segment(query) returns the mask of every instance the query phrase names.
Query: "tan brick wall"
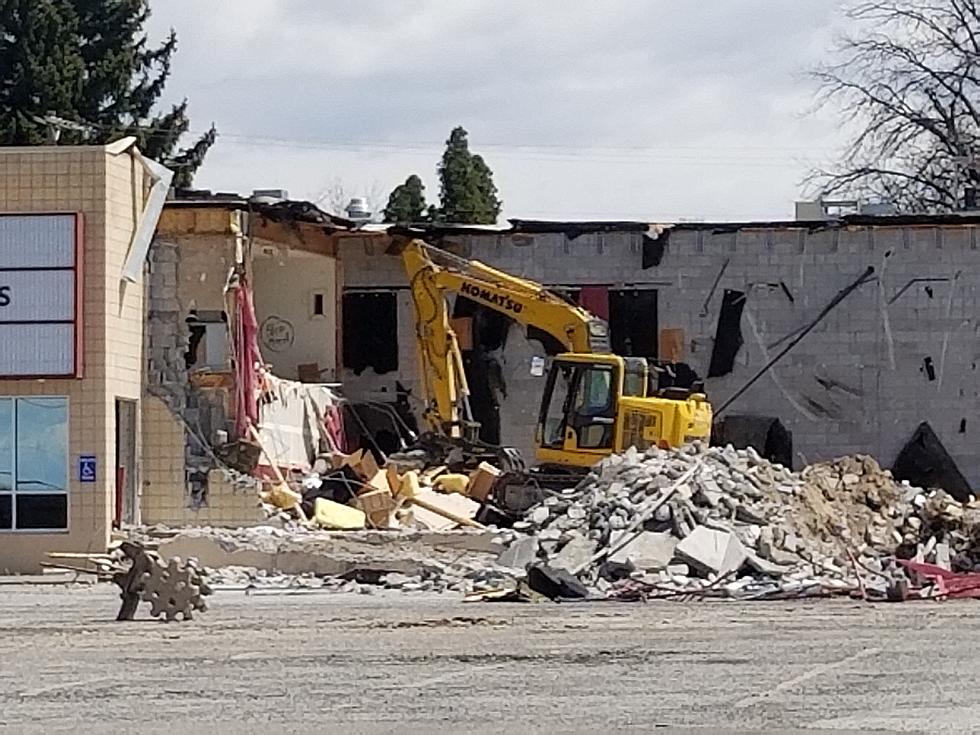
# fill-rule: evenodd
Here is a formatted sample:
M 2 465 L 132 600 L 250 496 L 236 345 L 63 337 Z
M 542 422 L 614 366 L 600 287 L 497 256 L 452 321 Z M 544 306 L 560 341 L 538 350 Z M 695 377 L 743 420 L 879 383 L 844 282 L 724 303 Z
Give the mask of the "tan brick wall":
M 185 457 L 185 433 L 183 427 L 175 418 L 164 402 L 157 397 L 146 395 L 143 400 L 142 411 L 143 453 L 142 474 L 142 495 L 141 499 L 142 519 L 146 524 L 164 523 L 169 524 L 183 515 L 186 498 Z
M 144 195 L 140 185 L 133 185 L 133 176 L 142 181 L 142 172 L 131 167 L 131 156 L 109 157 L 101 147 L 41 148 L 0 148 L 0 213 L 82 212 L 84 219 L 83 378 L 79 380 L 0 380 L 0 396 L 43 395 L 69 397 L 69 531 L 61 533 L 0 532 L 0 571 L 36 572 L 47 551 L 102 551 L 108 542 L 114 505 L 115 425 L 115 397 L 139 399 L 142 363 L 142 284 L 122 284 L 121 270 Z M 77 461 L 80 454 L 95 454 L 98 464 L 98 482 L 84 485 L 77 483 Z
M 253 491 L 237 489 L 225 480 L 221 471 L 208 473 L 208 504 L 195 509 L 188 506 L 184 468 L 185 454 L 185 430 L 164 402 L 157 397 L 146 395 L 142 407 L 144 449 L 142 505 L 142 521 L 149 525 L 187 526 L 202 525 L 237 527 L 262 523 L 266 519 L 259 506 L 259 499 Z

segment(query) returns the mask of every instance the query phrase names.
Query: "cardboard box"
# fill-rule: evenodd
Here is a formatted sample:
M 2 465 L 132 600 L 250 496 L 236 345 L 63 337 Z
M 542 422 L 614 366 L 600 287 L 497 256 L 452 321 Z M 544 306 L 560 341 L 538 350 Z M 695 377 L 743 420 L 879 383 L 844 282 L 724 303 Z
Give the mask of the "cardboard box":
M 390 517 L 395 508 L 395 503 L 388 489 L 376 490 L 359 495 L 356 501 L 357 507 L 365 514 L 369 526 L 376 528 L 388 528 L 390 524 Z
M 358 495 L 361 495 L 379 491 L 384 492 L 391 496 L 392 494 L 388 479 L 388 473 L 383 470 L 377 470 L 371 478 L 367 481 L 365 486 L 361 487 L 358 491 Z
M 469 497 L 476 501 L 481 503 L 486 501 L 496 481 L 504 473 L 494 466 L 486 462 L 481 462 L 477 469 L 471 473 L 469 482 L 466 492 Z
M 360 453 L 360 458 L 358 462 L 353 465 L 355 470 L 363 478 L 367 480 L 376 476 L 380 469 L 376 461 L 372 452 L 368 450 L 362 450 Z

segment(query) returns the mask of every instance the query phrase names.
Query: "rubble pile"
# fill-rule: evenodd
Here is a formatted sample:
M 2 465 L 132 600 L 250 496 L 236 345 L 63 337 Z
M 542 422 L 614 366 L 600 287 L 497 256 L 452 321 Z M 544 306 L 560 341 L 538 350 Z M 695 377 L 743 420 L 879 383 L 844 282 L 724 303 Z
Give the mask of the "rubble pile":
M 513 572 L 499 566 L 496 560 L 501 548 L 497 534 L 475 530 L 452 530 L 436 531 L 394 530 L 326 531 L 291 522 L 285 527 L 261 526 L 241 528 L 221 528 L 207 527 L 171 529 L 159 526 L 132 532 L 132 537 L 164 558 L 193 558 L 208 571 L 210 583 L 216 590 L 323 591 L 371 593 L 384 588 L 404 591 L 469 593 L 478 589 L 512 584 Z
M 518 570 L 539 562 L 575 574 L 598 591 L 610 594 L 636 583 L 665 594 L 698 591 L 741 598 L 826 594 L 867 588 L 884 594 L 890 584 L 905 577 L 894 555 L 950 566 L 950 553 L 959 568 L 972 570 L 980 553 L 980 507 L 961 505 L 941 491 L 926 492 L 895 480 L 870 457 L 856 456 L 811 466 L 799 474 L 761 458 L 753 449 L 709 448 L 696 444 L 677 450 L 630 450 L 603 460 L 575 487 L 554 493 L 516 525 L 500 562 Z
M 408 529 L 437 530 L 462 526 L 482 528 L 474 519 L 500 472 L 486 462 L 467 474 L 450 472 L 445 465 L 401 471 L 391 463 L 382 468 L 371 452 L 361 450 L 351 454 L 333 454 L 320 457 L 309 474 L 302 478 L 300 493 L 284 482 L 274 485 L 260 495 L 269 518 L 300 521 L 323 529 L 340 530 L 382 529 Z
M 693 444 L 680 449 L 634 449 L 602 459 L 576 486 L 546 491 L 544 502 L 530 508 L 511 528 L 499 529 L 476 522 L 500 473 L 487 464 L 465 475 L 440 466 L 412 468 L 380 467 L 369 452 L 322 457 L 311 474 L 267 486 L 261 497 L 270 515 L 270 527 L 239 529 L 185 529 L 159 541 L 160 555 L 198 558 L 219 588 L 372 592 L 381 588 L 424 592 L 487 593 L 485 599 L 526 599 L 528 589 L 546 596 L 636 599 L 685 596 L 766 599 L 853 593 L 880 599 L 926 590 L 930 579 L 937 589 L 953 589 L 935 574 L 980 571 L 980 504 L 958 502 L 941 490 L 922 490 L 896 480 L 871 457 L 856 455 L 810 466 L 798 473 L 760 457 L 756 451 Z M 960 578 L 958 590 L 980 589 L 980 574 L 975 584 Z

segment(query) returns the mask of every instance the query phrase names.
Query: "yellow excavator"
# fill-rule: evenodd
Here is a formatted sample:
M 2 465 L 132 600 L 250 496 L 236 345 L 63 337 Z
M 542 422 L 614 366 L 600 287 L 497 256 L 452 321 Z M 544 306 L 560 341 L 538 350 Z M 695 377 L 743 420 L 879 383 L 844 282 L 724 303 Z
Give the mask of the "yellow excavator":
M 431 432 L 456 441 L 476 443 L 480 424 L 473 419 L 459 342 L 451 324 L 448 296 L 459 295 L 505 315 L 524 326 L 543 330 L 567 349 L 552 360 L 540 406 L 535 439 L 538 464 L 571 468 L 588 468 L 604 457 L 632 446 L 642 449 L 652 446 L 676 447 L 697 439 L 709 440 L 712 423 L 712 408 L 698 387 L 662 387 L 652 379 L 663 374 L 644 358 L 612 355 L 608 323 L 572 302 L 537 283 L 413 239 L 400 245 L 415 310 L 417 345 L 425 409 L 422 416 Z

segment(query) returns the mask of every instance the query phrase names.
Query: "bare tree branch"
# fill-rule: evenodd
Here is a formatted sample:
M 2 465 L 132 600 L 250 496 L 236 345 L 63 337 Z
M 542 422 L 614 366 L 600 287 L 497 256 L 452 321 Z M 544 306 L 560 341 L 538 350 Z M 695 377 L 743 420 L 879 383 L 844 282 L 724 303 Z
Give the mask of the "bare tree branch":
M 845 10 L 855 29 L 835 45 L 835 60 L 811 72 L 820 87 L 820 106 L 835 106 L 844 124 L 855 128 L 854 136 L 842 151 L 837 169 L 812 171 L 805 182 L 821 192 L 887 199 L 905 211 L 939 212 L 957 209 L 963 197 L 962 186 L 980 182 L 980 171 L 963 163 L 971 159 L 980 136 L 980 8 L 976 0 L 856 0 Z

